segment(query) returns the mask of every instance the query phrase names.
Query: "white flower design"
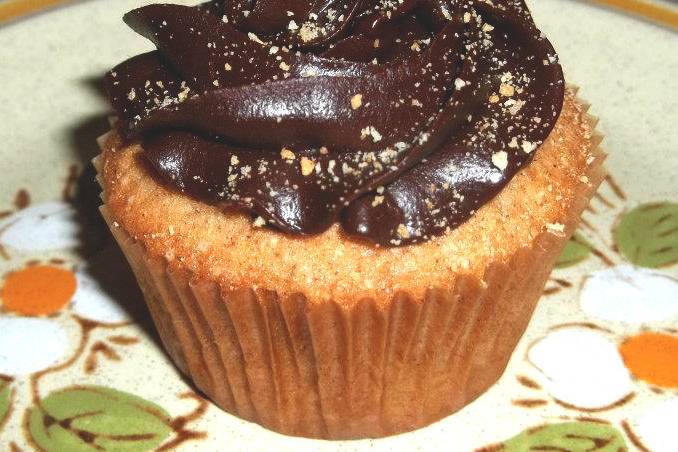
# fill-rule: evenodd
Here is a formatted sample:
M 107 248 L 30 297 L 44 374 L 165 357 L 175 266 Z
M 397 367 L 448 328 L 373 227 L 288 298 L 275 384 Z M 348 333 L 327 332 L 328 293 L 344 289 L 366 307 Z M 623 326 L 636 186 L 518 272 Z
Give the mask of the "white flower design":
M 633 391 L 632 381 L 615 344 L 598 332 L 578 327 L 568 327 L 551 332 L 532 346 L 528 353 L 528 359 L 541 373 L 541 381 L 547 391 L 555 398 L 567 404 L 586 409 L 594 409 L 609 406 L 623 399 Z
M 81 227 L 77 218 L 77 211 L 69 204 L 62 202 L 48 202 L 33 206 L 17 212 L 0 222 L 0 243 L 10 248 L 20 251 L 41 251 L 74 248 L 80 245 Z
M 23 376 L 49 368 L 64 360 L 64 356 L 71 351 L 69 335 L 59 323 L 50 319 L 1 316 L 0 321 L 0 374 L 12 376 Z
M 678 281 L 668 276 L 658 272 L 625 265 L 593 272 L 585 281 L 580 294 L 580 302 L 582 310 L 591 316 L 610 321 L 629 323 L 646 323 L 667 320 L 678 316 Z

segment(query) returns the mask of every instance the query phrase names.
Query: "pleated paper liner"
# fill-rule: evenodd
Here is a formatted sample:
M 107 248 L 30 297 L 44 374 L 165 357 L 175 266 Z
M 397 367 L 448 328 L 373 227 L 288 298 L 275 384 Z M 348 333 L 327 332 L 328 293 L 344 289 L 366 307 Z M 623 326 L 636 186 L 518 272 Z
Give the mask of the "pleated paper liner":
M 483 278 L 451 273 L 447 288 L 430 288 L 422 299 L 415 299 L 405 292 L 397 292 L 389 303 L 365 298 L 349 306 L 329 300 L 310 300 L 302 293 L 281 297 L 272 289 L 242 287 L 233 291 L 222 283 L 200 279 L 162 257 L 152 255 L 110 216 L 104 191 L 102 213 L 129 262 L 140 285 L 164 346 L 178 367 L 217 405 L 233 414 L 285 434 L 317 438 L 346 439 L 392 435 L 428 425 L 464 407 L 494 384 L 503 373 L 511 354 L 525 330 L 554 263 L 578 223 L 581 213 L 604 177 L 604 153 L 597 147 L 603 137 L 597 134 L 592 138 L 595 160 L 589 168 L 588 183 L 580 183 L 565 233 L 542 232 L 529 247 L 521 248 L 505 262 L 488 265 Z M 593 131 L 597 119 L 587 116 Z M 101 162 L 94 159 L 99 171 Z

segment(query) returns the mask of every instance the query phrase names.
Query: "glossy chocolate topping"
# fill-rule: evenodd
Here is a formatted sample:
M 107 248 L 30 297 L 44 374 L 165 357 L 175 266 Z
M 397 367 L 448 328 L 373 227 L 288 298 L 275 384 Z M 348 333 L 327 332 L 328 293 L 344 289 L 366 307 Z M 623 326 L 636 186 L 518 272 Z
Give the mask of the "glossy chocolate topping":
M 124 16 L 128 25 L 154 43 L 158 50 L 135 57 L 114 68 L 107 76 L 108 93 L 128 139 L 142 139 L 145 157 L 163 180 L 182 191 L 210 203 L 251 210 L 257 226 L 269 225 L 290 233 L 311 234 L 322 232 L 339 220 L 347 233 L 387 247 L 426 241 L 459 225 L 501 190 L 521 167 L 527 164 L 553 128 L 562 107 L 564 88 L 562 71 L 552 46 L 535 26 L 522 0 L 481 1 L 431 0 L 250 0 L 210 2 L 194 8 L 172 5 L 153 5 L 135 10 Z

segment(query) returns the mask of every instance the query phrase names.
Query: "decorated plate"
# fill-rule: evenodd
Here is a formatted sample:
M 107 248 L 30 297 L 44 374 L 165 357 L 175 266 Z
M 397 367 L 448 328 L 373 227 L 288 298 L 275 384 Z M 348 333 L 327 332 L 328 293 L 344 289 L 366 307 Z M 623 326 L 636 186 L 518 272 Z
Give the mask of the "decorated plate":
M 422 430 L 385 439 L 348 442 L 324 442 L 281 436 L 224 413 L 199 395 L 164 355 L 127 265 L 96 214 L 97 194 L 87 164 L 96 152 L 96 138 L 108 129 L 108 108 L 100 90 L 100 76 L 117 62 L 143 51 L 143 41 L 128 31 L 120 19 L 124 12 L 148 1 L 128 0 L 79 2 L 26 18 L 35 8 L 73 2 L 4 0 L 0 5 L 0 105 L 0 449 L 14 451 L 280 450 L 326 450 L 583 451 L 678 451 L 678 131 L 678 35 L 669 28 L 677 20 L 671 5 L 635 11 L 664 22 L 666 27 L 572 0 L 529 1 L 536 21 L 558 48 L 569 82 L 581 86 L 580 95 L 592 103 L 591 113 L 601 118 L 598 129 L 605 137 L 609 175 L 585 214 L 580 229 L 563 254 L 546 287 L 536 313 L 500 382 L 464 410 Z

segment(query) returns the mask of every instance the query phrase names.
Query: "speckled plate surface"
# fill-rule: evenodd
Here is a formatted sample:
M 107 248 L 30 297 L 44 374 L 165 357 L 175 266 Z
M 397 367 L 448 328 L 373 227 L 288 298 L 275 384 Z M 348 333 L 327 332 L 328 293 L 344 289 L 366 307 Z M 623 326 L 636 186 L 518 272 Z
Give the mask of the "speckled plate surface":
M 114 64 L 141 51 L 144 41 L 128 31 L 120 19 L 124 12 L 145 2 L 132 0 L 82 2 L 0 27 L 0 449 L 64 451 L 117 450 L 318 450 L 591 451 L 645 450 L 675 452 L 678 448 L 678 189 L 678 89 L 678 34 L 634 19 L 569 0 L 530 1 L 536 21 L 559 50 L 569 82 L 581 86 L 580 95 L 592 103 L 592 113 L 601 118 L 598 130 L 604 134 L 610 174 L 552 276 L 530 326 L 501 381 L 468 408 L 423 430 L 390 438 L 352 442 L 323 442 L 280 436 L 226 414 L 198 396 L 167 359 L 159 345 L 126 264 L 91 209 L 95 189 L 86 189 L 92 175 L 78 176 L 96 151 L 96 137 L 107 130 L 107 106 L 98 89 L 98 78 Z

